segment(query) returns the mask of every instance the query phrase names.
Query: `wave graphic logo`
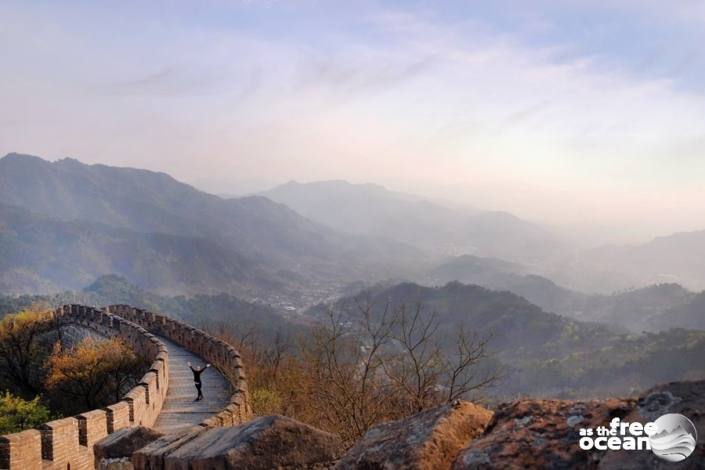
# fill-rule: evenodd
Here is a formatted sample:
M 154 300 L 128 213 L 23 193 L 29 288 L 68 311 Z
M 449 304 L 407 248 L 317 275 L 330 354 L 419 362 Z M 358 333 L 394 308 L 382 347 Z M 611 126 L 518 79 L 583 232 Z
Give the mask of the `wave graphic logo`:
M 656 431 L 649 436 L 652 452 L 662 459 L 671 462 L 680 462 L 692 454 L 696 446 L 697 438 L 697 431 L 693 423 L 686 417 L 680 414 L 670 413 L 660 417 L 653 423 L 656 427 Z

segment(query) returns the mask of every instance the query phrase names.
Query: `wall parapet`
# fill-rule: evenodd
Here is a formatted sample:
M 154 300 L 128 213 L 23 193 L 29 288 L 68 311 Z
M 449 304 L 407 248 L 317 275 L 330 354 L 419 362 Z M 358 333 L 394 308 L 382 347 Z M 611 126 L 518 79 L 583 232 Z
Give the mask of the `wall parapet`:
M 94 469 L 93 444 L 109 434 L 123 428 L 140 425 L 151 426 L 156 421 L 165 399 L 168 387 L 168 351 L 164 343 L 142 326 L 98 308 L 79 305 L 65 305 L 54 310 L 51 315 L 62 324 L 74 324 L 89 328 L 106 337 L 120 337 L 139 355 L 151 361 L 149 371 L 136 386 L 127 393 L 124 400 L 105 408 L 82 413 L 76 416 L 47 422 L 34 429 L 8 435 L 0 436 L 0 469 L 42 470 L 53 469 Z
M 136 386 L 127 393 L 121 401 L 101 409 L 82 413 L 76 416 L 47 422 L 33 429 L 0 437 L 0 470 L 34 470 L 73 469 L 86 470 L 98 467 L 94 461 L 93 444 L 106 436 L 126 427 L 137 426 L 153 426 L 166 399 L 169 382 L 169 354 L 167 346 L 154 335 L 167 338 L 210 362 L 226 377 L 231 387 L 231 398 L 228 406 L 199 424 L 204 428 L 239 425 L 251 418 L 246 379 L 240 354 L 229 344 L 185 323 L 162 315 L 125 305 L 113 305 L 103 309 L 80 305 L 65 305 L 53 311 L 54 318 L 66 324 L 71 323 L 92 329 L 105 337 L 119 336 L 138 354 L 152 361 L 148 370 Z
M 190 325 L 163 315 L 126 305 L 111 305 L 105 309 L 112 314 L 136 324 L 157 335 L 167 338 L 201 357 L 216 367 L 226 378 L 231 386 L 231 395 L 230 404 L 225 409 L 201 422 L 199 426 L 208 427 L 214 427 L 238 425 L 250 419 L 252 414 L 249 402 L 246 377 L 241 357 L 235 348 L 226 342 Z

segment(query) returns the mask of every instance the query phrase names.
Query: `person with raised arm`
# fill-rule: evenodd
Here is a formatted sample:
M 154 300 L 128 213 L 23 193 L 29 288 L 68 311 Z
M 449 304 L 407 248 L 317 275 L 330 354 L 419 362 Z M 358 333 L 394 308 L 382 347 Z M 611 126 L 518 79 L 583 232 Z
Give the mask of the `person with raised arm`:
M 198 401 L 203 399 L 202 388 L 201 373 L 212 365 L 209 363 L 202 367 L 194 367 L 191 362 L 187 362 L 187 364 L 191 370 L 193 374 L 195 386 L 198 393 L 196 399 L 193 401 Z

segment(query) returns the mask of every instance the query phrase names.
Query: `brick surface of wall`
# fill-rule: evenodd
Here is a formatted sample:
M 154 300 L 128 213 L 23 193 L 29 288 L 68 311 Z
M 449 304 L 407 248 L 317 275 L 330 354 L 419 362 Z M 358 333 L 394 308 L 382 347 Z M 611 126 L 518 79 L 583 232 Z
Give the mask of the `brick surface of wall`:
M 79 431 L 78 420 L 72 417 L 51 421 L 38 427 L 41 434 L 41 455 L 43 460 L 51 462 L 48 468 L 66 469 L 69 465 L 74 468 L 78 468 L 80 459 L 79 444 Z
M 76 416 L 78 422 L 80 450 L 86 454 L 86 463 L 88 469 L 93 468 L 92 463 L 94 461 L 93 444 L 108 435 L 107 426 L 107 413 L 103 410 L 94 410 Z
M 107 423 L 108 432 L 111 433 L 123 428 L 130 426 L 130 406 L 126 401 L 122 401 L 106 407 Z
M 42 470 L 42 460 L 41 433 L 37 430 L 27 430 L 25 431 L 0 437 L 0 468 L 7 469 L 38 470 Z

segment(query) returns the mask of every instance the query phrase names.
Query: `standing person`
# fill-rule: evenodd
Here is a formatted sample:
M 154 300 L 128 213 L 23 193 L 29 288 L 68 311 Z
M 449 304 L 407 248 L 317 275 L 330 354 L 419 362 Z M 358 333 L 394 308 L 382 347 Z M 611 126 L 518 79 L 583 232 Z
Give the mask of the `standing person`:
M 191 370 L 193 374 L 195 386 L 198 393 L 197 398 L 193 401 L 198 401 L 203 399 L 202 389 L 201 374 L 207 368 L 211 367 L 211 363 L 207 363 L 204 367 L 196 368 L 192 366 L 191 362 L 187 362 L 187 364 Z

